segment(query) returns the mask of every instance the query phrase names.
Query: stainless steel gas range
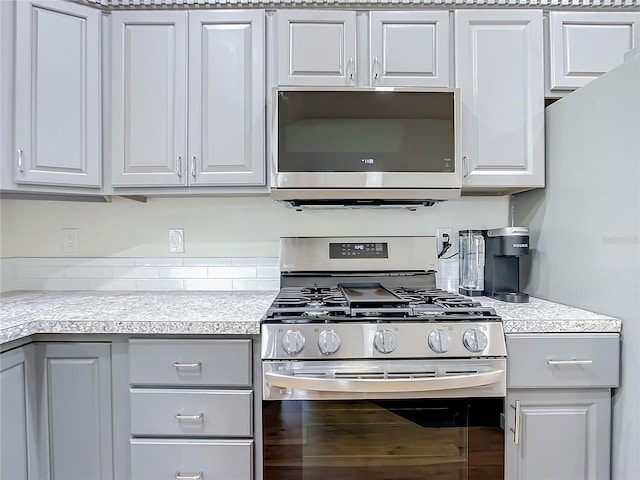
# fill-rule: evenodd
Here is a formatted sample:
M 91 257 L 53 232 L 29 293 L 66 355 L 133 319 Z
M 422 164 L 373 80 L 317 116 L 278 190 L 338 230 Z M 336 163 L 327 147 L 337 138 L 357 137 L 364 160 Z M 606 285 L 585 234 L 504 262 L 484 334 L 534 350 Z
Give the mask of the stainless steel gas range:
M 506 350 L 501 320 L 494 311 L 471 299 L 435 289 L 436 247 L 433 237 L 325 237 L 319 238 L 281 238 L 281 290 L 263 319 L 262 332 L 264 452 L 265 479 L 408 479 L 419 478 L 458 479 L 503 478 L 503 434 L 499 424 L 506 390 Z M 473 450 L 487 451 L 480 463 Z

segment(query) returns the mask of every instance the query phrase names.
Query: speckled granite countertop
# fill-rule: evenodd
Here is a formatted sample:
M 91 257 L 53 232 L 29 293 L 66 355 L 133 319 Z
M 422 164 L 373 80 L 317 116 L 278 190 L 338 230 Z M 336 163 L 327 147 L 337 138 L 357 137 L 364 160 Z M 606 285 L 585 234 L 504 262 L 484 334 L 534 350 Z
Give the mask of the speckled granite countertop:
M 43 291 L 39 292 L 15 292 L 5 293 L 0 296 L 0 344 L 38 333 L 102 333 L 157 334 L 259 334 L 260 321 L 277 292 L 94 292 L 87 291 L 72 292 Z
M 600 314 L 536 298 L 530 298 L 530 302 L 521 304 L 504 302 L 486 297 L 476 297 L 483 306 L 494 308 L 497 314 L 501 316 L 505 333 L 580 333 L 621 332 L 621 320 Z
M 44 291 L 40 292 L 11 292 L 0 295 L 0 344 L 34 334 L 41 333 L 208 334 L 260 334 L 260 321 L 277 292 L 63 292 Z M 502 318 L 506 333 L 620 332 L 621 320 L 543 300 L 532 298 L 525 304 L 511 304 L 484 297 L 477 297 L 484 306 L 493 307 Z

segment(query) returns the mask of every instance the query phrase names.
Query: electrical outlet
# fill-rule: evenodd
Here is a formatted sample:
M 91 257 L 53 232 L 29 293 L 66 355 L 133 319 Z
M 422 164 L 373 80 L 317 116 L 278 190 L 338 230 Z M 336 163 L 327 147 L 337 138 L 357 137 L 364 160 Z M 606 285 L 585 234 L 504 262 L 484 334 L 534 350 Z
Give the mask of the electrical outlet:
M 452 252 L 454 240 L 453 235 L 453 228 L 442 228 L 437 228 L 436 244 L 437 254 L 440 255 L 444 248 L 447 241 L 451 246 L 447 250 L 444 255 L 449 256 Z
M 78 228 L 65 228 L 62 230 L 63 234 L 63 253 L 78 253 Z
M 180 228 L 176 228 L 172 229 L 169 229 L 169 253 L 185 253 L 184 238 L 184 229 Z

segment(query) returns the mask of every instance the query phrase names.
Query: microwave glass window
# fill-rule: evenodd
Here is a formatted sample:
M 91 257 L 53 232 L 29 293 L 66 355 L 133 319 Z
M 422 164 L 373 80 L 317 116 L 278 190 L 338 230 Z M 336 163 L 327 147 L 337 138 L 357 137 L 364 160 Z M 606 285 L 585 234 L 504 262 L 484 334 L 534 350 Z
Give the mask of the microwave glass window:
M 278 170 L 284 172 L 453 172 L 455 165 L 454 106 L 454 92 L 412 92 L 287 91 L 278 93 Z

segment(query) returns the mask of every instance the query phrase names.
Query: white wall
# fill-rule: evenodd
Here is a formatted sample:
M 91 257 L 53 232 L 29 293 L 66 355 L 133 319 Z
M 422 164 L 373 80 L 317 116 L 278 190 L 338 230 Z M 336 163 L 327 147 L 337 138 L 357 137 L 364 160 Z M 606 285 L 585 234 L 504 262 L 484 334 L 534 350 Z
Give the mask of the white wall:
M 506 225 L 508 217 L 508 197 L 470 197 L 446 202 L 412 212 L 403 210 L 293 211 L 267 197 L 211 197 L 207 198 L 151 198 L 147 204 L 115 197 L 112 203 L 93 203 L 17 200 L 3 200 L 0 238 L 3 244 L 2 257 L 50 257 L 73 256 L 62 252 L 62 228 L 79 228 L 79 251 L 77 257 L 151 257 L 174 256 L 197 257 L 277 257 L 279 236 L 328 235 L 435 235 L 437 227 L 452 227 L 455 231 L 466 228 L 492 228 Z M 168 254 L 168 228 L 185 228 L 185 255 Z

